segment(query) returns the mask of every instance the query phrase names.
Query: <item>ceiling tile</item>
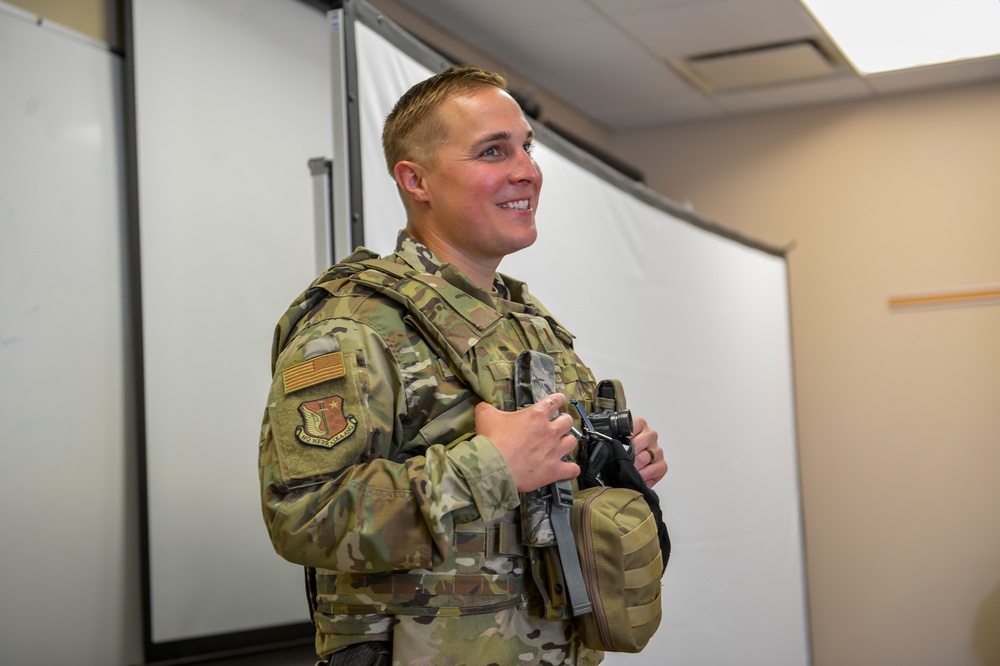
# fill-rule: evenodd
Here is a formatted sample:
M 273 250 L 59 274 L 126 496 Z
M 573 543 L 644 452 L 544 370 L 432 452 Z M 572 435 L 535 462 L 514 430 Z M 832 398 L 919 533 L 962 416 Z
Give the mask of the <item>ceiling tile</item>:
M 616 16 L 637 11 L 675 7 L 686 4 L 691 4 L 692 0 L 586 0 L 592 5 L 608 16 Z
M 561 97 L 620 97 L 641 99 L 663 94 L 689 92 L 689 86 L 663 62 L 657 59 L 616 31 L 608 31 L 602 22 L 589 21 L 584 23 L 551 27 L 547 29 L 528 30 L 482 41 L 481 47 L 497 57 L 504 53 L 504 60 L 524 77 L 537 82 Z
M 639 42 L 659 57 L 666 59 L 706 54 L 799 40 L 821 35 L 820 30 L 795 0 L 716 0 L 626 14 L 616 17 L 616 21 Z
M 707 96 L 696 94 L 687 94 L 666 97 L 656 100 L 629 104 L 599 103 L 589 108 L 588 113 L 597 121 L 608 127 L 618 130 L 641 129 L 679 122 L 724 116 L 726 112 L 723 108 Z
M 718 91 L 787 83 L 793 81 L 819 78 L 830 75 L 835 71 L 821 52 L 810 42 L 797 42 L 764 49 L 734 52 L 728 54 L 687 60 L 687 67 L 712 90 Z
M 583 21 L 602 20 L 602 15 L 585 1 L 581 0 L 504 0 L 500 2 L 493 0 L 395 0 L 431 21 L 443 27 L 460 39 L 464 39 L 474 46 L 482 37 L 500 37 L 525 30 L 536 30 L 547 26 L 573 24 Z

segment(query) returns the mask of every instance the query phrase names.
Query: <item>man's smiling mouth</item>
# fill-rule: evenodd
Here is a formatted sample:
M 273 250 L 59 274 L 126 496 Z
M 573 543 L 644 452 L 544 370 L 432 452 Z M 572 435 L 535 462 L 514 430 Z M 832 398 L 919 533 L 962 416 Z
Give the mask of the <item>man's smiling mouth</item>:
M 498 204 L 498 207 L 503 208 L 521 210 L 527 210 L 530 204 L 529 200 L 525 199 L 525 200 L 514 201 Z

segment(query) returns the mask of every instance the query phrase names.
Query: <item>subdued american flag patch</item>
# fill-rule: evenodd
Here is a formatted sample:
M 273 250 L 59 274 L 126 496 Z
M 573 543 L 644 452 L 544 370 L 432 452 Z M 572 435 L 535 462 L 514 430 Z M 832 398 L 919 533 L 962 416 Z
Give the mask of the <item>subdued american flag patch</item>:
M 299 363 L 284 370 L 282 374 L 285 395 L 290 393 L 319 383 L 327 380 L 339 378 L 345 376 L 345 369 L 343 357 L 343 352 L 330 353 Z

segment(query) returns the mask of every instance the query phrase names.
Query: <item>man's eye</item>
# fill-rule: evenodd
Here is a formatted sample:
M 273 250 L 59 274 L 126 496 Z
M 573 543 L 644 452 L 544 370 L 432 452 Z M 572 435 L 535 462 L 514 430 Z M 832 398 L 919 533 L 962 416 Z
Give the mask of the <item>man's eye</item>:
M 496 146 L 492 146 L 483 151 L 482 155 L 488 157 L 494 157 L 500 155 L 500 149 Z
M 529 154 L 533 153 L 535 146 L 536 145 L 532 142 L 528 142 L 524 144 L 523 148 L 525 152 Z

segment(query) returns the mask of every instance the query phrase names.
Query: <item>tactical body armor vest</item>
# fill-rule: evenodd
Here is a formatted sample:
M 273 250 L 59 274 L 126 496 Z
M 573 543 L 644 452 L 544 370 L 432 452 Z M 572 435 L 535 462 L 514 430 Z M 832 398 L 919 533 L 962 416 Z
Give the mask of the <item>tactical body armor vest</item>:
M 555 359 L 558 389 L 592 412 L 596 381 L 588 368 L 580 363 L 572 349 L 572 335 L 530 296 L 522 283 L 504 277 L 515 307 L 503 312 L 474 297 L 439 276 L 386 260 L 362 248 L 316 281 L 299 308 L 303 315 L 323 303 L 326 316 L 357 320 L 351 300 L 337 297 L 367 289 L 397 304 L 404 322 L 413 328 L 478 398 L 508 412 L 514 409 L 514 365 L 519 353 L 526 349 L 541 351 Z M 357 574 L 318 569 L 307 573 L 318 628 L 336 633 L 334 626 L 324 627 L 327 616 L 376 614 L 457 615 L 489 612 L 526 603 L 532 591 L 526 550 L 521 540 L 519 510 L 489 525 L 479 521 L 456 524 L 453 552 L 442 554 L 445 559 L 431 570 Z M 425 433 L 456 433 L 459 440 L 473 436 L 475 400 L 465 400 L 436 417 L 417 437 L 431 440 Z M 402 448 L 409 455 L 429 445 L 450 443 L 446 440 L 406 442 Z M 282 346 L 299 326 L 291 321 L 292 326 L 276 344 Z

